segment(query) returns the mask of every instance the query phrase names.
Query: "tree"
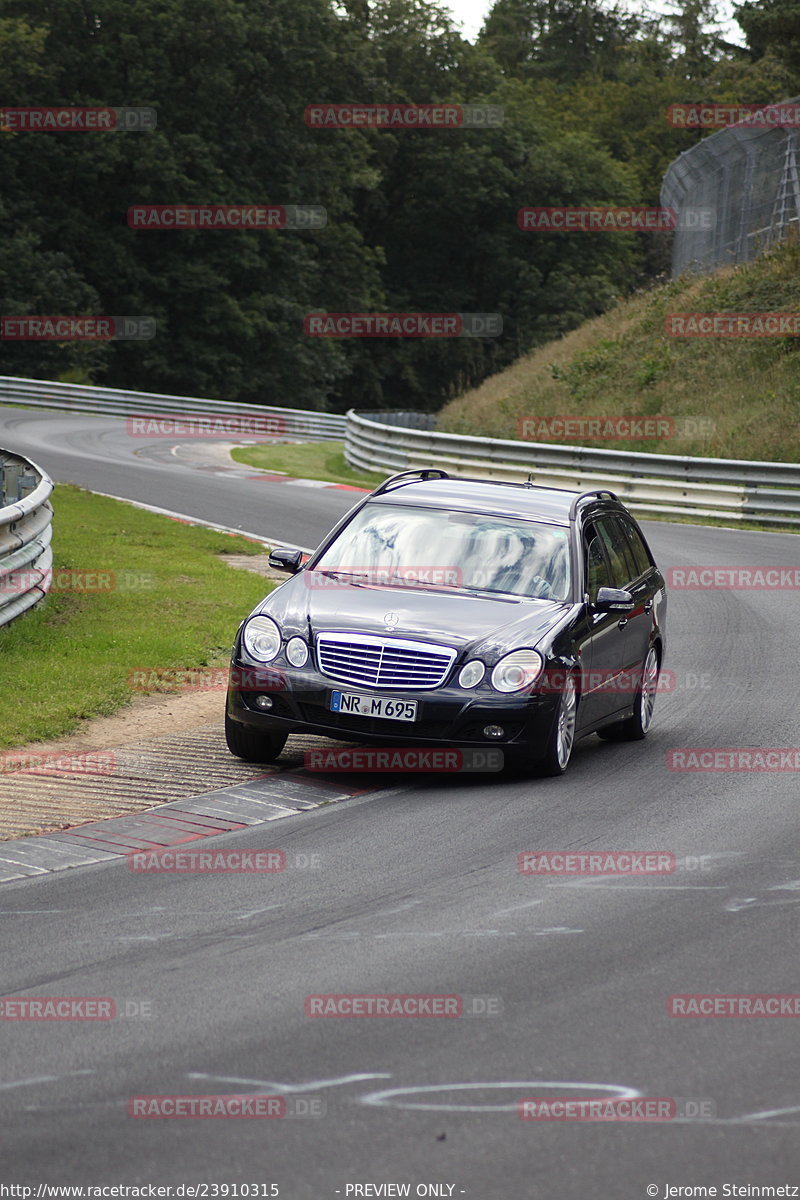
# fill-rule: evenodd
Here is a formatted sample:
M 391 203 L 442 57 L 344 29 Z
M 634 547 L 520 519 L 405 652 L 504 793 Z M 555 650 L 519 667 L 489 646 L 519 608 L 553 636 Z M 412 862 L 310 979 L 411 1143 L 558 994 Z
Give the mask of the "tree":
M 721 38 L 716 0 L 670 0 L 671 11 L 666 14 L 665 21 L 678 50 L 677 64 L 688 82 L 700 82 L 706 78 L 717 59 Z
M 495 58 L 507 74 L 534 80 L 549 78 L 567 86 L 585 72 L 592 71 L 606 78 L 614 78 L 618 67 L 620 53 L 641 28 L 641 18 L 626 12 L 618 5 L 606 6 L 598 0 L 496 0 L 481 31 L 480 42 Z
M 781 91 L 776 57 L 746 63 L 707 38 L 705 0 L 691 0 L 674 28 L 648 14 L 631 15 L 601 0 L 497 0 L 478 44 L 467 43 L 435 0 L 73 0 L 4 0 L 0 28 L 0 96 L 9 104 L 149 106 L 157 110 L 158 127 L 149 133 L 53 134 L 0 133 L 0 263 L 6 281 L 0 297 L 6 312 L 155 316 L 159 335 L 150 341 L 100 344 L 3 343 L 4 369 L 41 376 L 79 371 L 106 385 L 317 408 L 401 406 L 431 409 L 536 344 L 594 315 L 663 267 L 663 250 L 650 235 L 528 234 L 516 228 L 516 211 L 524 206 L 656 203 L 664 166 L 702 134 L 670 128 L 664 113 L 669 102 L 687 99 L 687 78 L 698 69 L 703 98 L 737 99 L 744 81 L 765 86 L 764 100 Z M 441 340 L 312 338 L 302 332 L 306 313 L 324 311 L 499 312 L 505 325 L 502 338 Z M 308 231 L 149 232 L 129 228 L 125 213 L 134 204 L 265 203 L 324 205 L 327 227 Z M 317 102 L 482 103 L 505 111 L 504 124 L 443 130 L 309 128 L 303 110 Z
M 0 189 L 10 221 L 30 234 L 44 255 L 59 253 L 65 271 L 81 279 L 106 315 L 154 315 L 159 335 L 150 342 L 113 342 L 98 379 L 121 386 L 312 406 L 322 405 L 329 382 L 347 372 L 348 347 L 304 337 L 304 313 L 344 298 L 356 309 L 380 304 L 382 292 L 377 260 L 352 220 L 353 193 L 376 185 L 368 166 L 369 149 L 361 137 L 327 139 L 305 127 L 304 107 L 361 78 L 352 33 L 322 0 L 137 0 L 101 0 L 92 10 L 67 0 L 46 0 L 37 9 L 42 53 L 49 66 L 47 94 L 49 104 L 153 106 L 159 126 L 151 133 L 57 134 L 6 134 L 0 141 Z M 237 203 L 322 204 L 328 211 L 328 227 L 315 232 L 147 232 L 128 228 L 125 215 L 132 204 Z M 8 0 L 19 23 L 34 0 Z M 32 84 L 22 101 L 42 103 Z M 39 301 L 52 312 L 52 298 Z
M 734 7 L 735 18 L 744 31 L 748 47 L 755 60 L 773 54 L 790 69 L 794 78 L 792 91 L 800 91 L 800 0 L 748 0 Z

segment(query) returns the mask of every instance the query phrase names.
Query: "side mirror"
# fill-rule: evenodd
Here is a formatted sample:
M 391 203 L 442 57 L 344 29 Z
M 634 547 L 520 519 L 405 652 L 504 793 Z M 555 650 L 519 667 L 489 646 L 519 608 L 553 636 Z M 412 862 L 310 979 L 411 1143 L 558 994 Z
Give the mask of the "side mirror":
M 630 612 L 634 607 L 634 600 L 632 595 L 628 590 L 605 587 L 599 587 L 594 605 L 595 609 L 600 612 Z
M 298 549 L 279 548 L 272 549 L 269 555 L 268 562 L 269 566 L 293 574 L 298 572 L 300 568 L 302 557 L 302 551 Z

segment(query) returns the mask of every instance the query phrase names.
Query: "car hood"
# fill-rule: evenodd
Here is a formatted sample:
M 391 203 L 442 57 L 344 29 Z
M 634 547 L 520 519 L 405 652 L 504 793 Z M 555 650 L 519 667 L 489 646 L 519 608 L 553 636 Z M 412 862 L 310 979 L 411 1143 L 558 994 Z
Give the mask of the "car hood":
M 569 613 L 572 604 L 525 598 L 490 598 L 437 591 L 428 588 L 396 587 L 356 584 L 322 577 L 323 586 L 317 586 L 318 578 L 301 571 L 273 592 L 256 610 L 274 618 L 286 631 L 314 637 L 320 632 L 333 630 L 428 641 L 460 649 L 482 645 L 489 653 L 494 645 L 500 653 L 519 646 L 533 646 Z M 385 622 L 386 614 L 395 614 L 397 621 Z

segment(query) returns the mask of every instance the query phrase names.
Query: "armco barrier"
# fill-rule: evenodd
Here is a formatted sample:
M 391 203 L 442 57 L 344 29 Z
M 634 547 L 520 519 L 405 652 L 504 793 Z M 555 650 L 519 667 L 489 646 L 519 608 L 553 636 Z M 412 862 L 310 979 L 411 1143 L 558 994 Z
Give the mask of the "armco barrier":
M 723 518 L 769 524 L 800 525 L 800 464 L 699 458 L 456 435 L 418 428 L 419 413 L 360 413 L 352 410 L 347 414 L 346 459 L 352 466 L 372 471 L 394 471 L 439 466 L 456 475 L 523 481 L 530 475 L 533 484 L 582 490 L 601 486 L 615 491 L 634 512 Z
M 285 436 L 315 440 L 345 440 L 345 456 L 351 465 L 372 471 L 393 471 L 438 465 L 453 473 L 522 481 L 530 475 L 535 484 L 571 488 L 606 487 L 617 492 L 635 512 L 751 520 L 761 524 L 800 525 L 800 464 L 699 458 L 454 435 L 435 431 L 436 416 L 415 412 L 326 414 L 295 409 L 134 392 L 0 376 L 0 403 L 109 415 L 163 414 L 176 416 L 201 413 L 228 416 L 270 415 L 282 418 Z
M 52 568 L 51 525 L 53 511 L 50 502 L 53 484 L 49 476 L 32 462 L 8 451 L 0 450 L 0 625 L 7 624 L 42 599 L 48 590 Z
M 284 433 L 289 437 L 297 436 L 313 440 L 343 440 L 346 426 L 345 416 L 289 408 L 257 405 L 129 391 L 14 377 L 0 376 L 0 403 L 115 416 L 150 415 L 183 416 L 200 414 L 233 417 L 273 416 L 282 419 Z

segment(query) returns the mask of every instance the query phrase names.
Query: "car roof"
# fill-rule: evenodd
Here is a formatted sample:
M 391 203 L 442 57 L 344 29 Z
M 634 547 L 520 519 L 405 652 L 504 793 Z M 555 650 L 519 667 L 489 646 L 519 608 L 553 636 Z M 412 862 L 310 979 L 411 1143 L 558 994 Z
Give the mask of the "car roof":
M 525 519 L 538 519 L 567 526 L 581 499 L 597 503 L 603 496 L 603 503 L 607 505 L 609 496 L 622 508 L 610 492 L 588 492 L 485 480 L 471 480 L 448 477 L 423 480 L 405 479 L 370 497 L 368 502 L 442 508 L 476 512 L 487 512 Z

